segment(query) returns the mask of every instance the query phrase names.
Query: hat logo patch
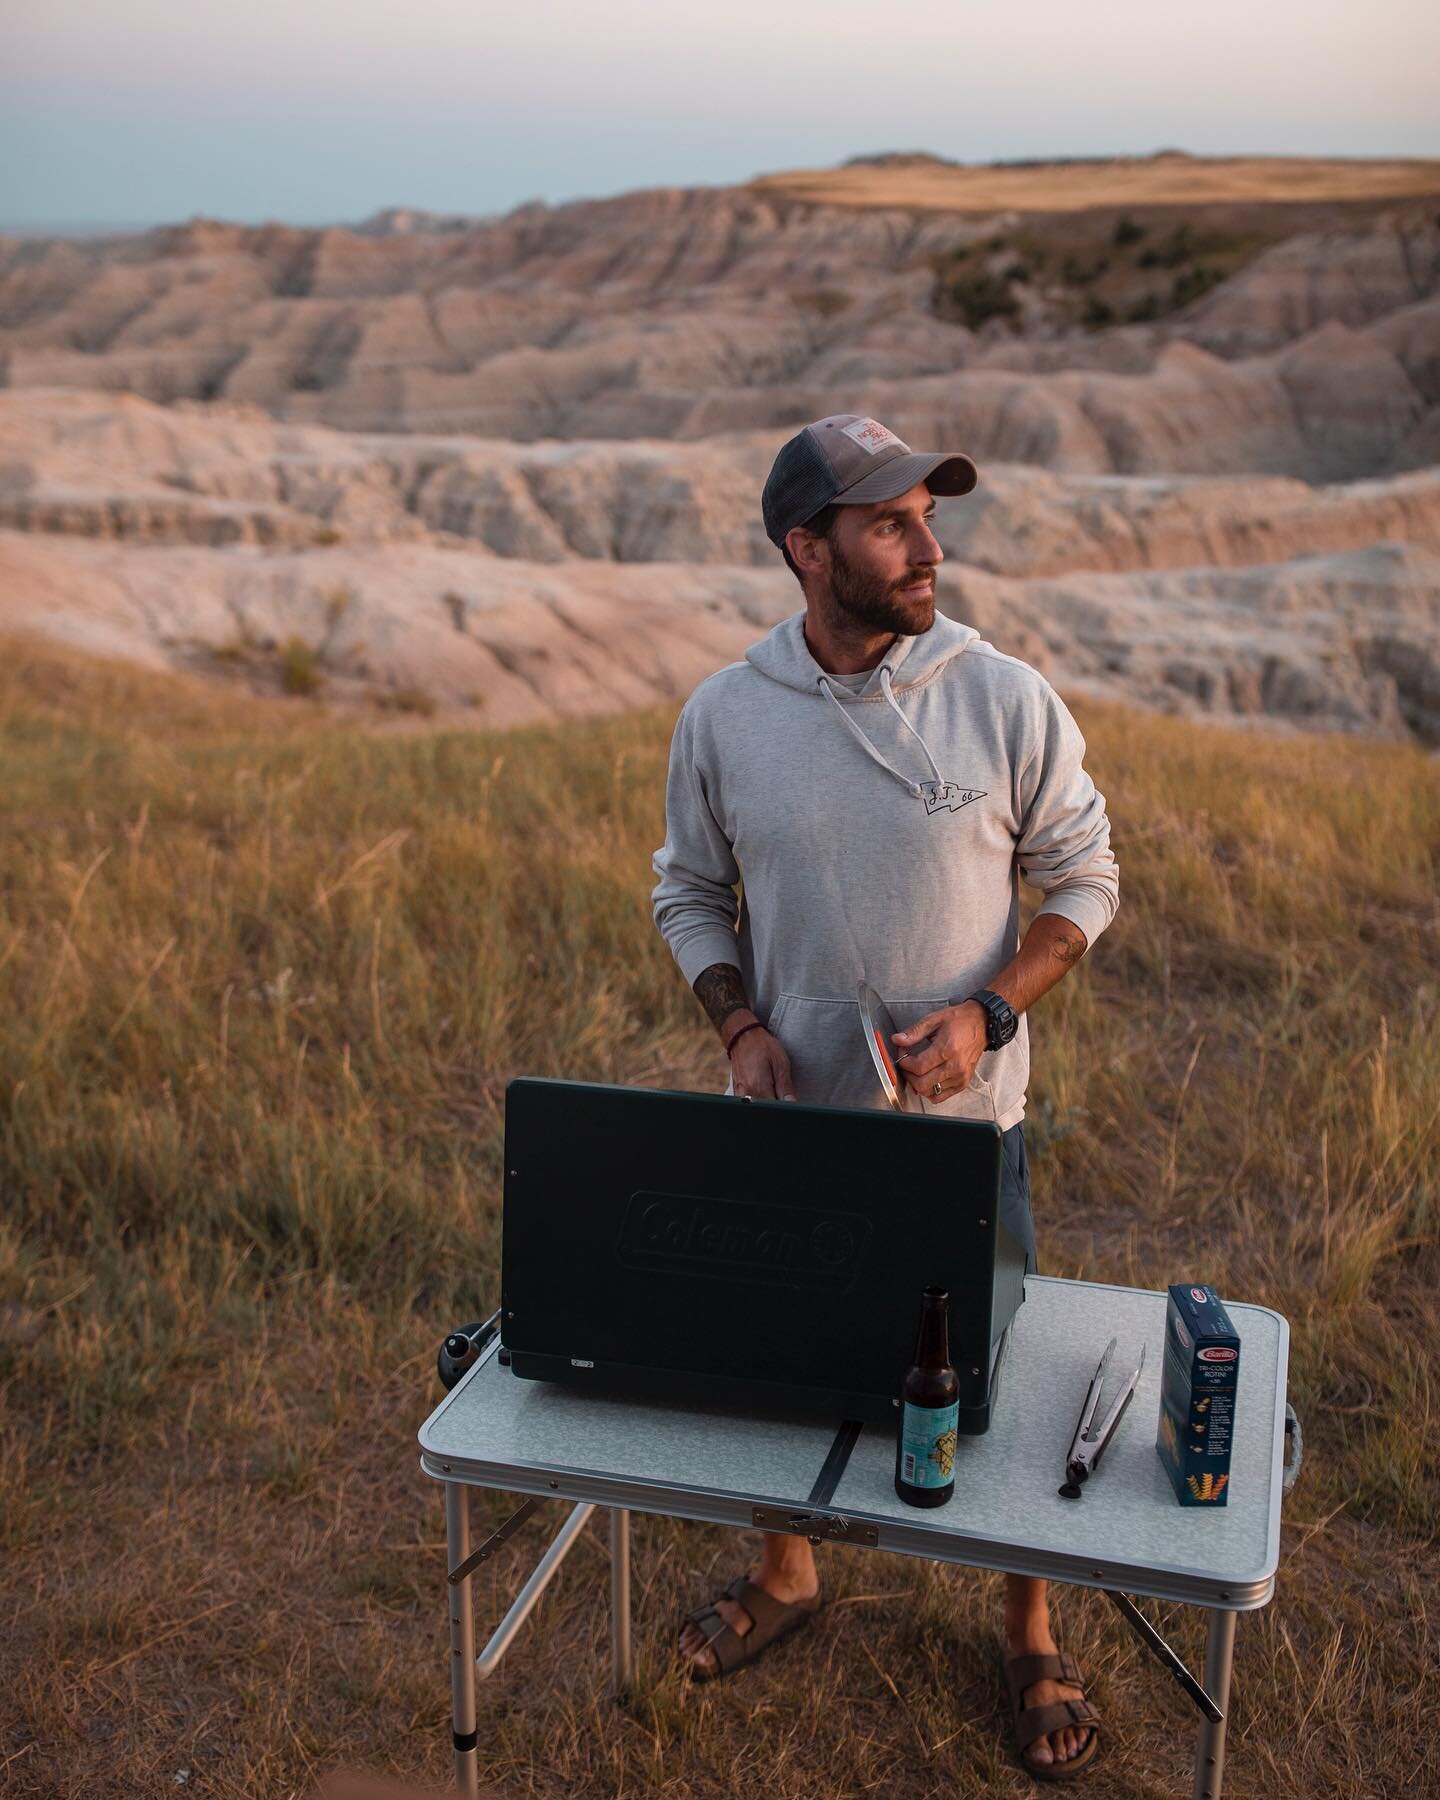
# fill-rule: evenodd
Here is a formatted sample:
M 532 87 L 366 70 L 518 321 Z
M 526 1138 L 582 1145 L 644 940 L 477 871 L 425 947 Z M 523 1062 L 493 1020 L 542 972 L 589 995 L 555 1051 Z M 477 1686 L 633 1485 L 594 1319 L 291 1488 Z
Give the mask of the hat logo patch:
M 852 423 L 841 428 L 842 434 L 850 438 L 872 455 L 892 445 L 904 451 L 906 447 L 898 437 L 877 421 L 867 418 Z

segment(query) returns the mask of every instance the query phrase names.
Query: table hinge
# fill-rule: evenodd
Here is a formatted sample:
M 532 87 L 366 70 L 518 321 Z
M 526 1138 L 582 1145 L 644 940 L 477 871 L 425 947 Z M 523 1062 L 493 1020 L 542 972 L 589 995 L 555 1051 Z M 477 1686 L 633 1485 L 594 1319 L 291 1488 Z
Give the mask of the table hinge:
M 1104 1590 L 1140 1640 L 1178 1683 L 1198 1710 L 1214 1725 L 1225 1723 L 1225 1714 L 1215 1700 L 1194 1677 L 1180 1658 L 1143 1615 L 1129 1596 L 1115 1590 Z
M 541 1504 L 540 1499 L 531 1497 L 477 1549 L 460 1563 L 448 1576 L 449 1585 L 457 1585 L 463 1581 L 500 1549 Z
M 777 1507 L 753 1506 L 752 1523 L 763 1530 L 803 1536 L 816 1544 L 824 1540 L 847 1542 L 873 1547 L 878 1546 L 878 1530 L 876 1526 L 857 1523 L 842 1515 L 805 1511 L 793 1511 Z

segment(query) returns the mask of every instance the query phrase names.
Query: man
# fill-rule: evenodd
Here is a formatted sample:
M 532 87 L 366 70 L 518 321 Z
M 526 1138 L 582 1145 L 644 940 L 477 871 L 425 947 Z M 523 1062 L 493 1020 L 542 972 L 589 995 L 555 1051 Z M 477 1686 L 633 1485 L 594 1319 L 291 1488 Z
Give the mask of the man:
M 1022 1124 L 1028 1069 L 1025 1011 L 1076 963 L 1115 914 L 1119 886 L 1103 801 L 1082 766 L 1083 739 L 1064 705 L 1040 674 L 935 611 L 934 497 L 967 494 L 979 477 L 965 455 L 916 454 L 876 420 L 842 414 L 811 423 L 779 451 L 762 494 L 765 530 L 802 586 L 806 606 L 693 693 L 677 721 L 668 775 L 666 844 L 656 856 L 655 920 L 722 1039 L 737 1096 L 857 1106 L 884 1104 L 856 1021 L 856 983 L 868 980 L 899 1020 L 897 1064 L 929 1112 L 993 1119 L 1002 1129 L 1002 1218 L 1036 1267 Z M 1045 1583 L 1012 1575 L 1006 1582 L 1007 1675 L 1023 1763 L 1043 1779 L 1077 1774 L 1096 1754 L 1098 1719 L 1051 1634 Z M 809 1544 L 798 1536 L 766 1535 L 758 1567 L 688 1619 L 679 1647 L 698 1680 L 736 1668 L 818 1609 L 819 1582 Z M 1018 876 L 1045 898 L 1020 944 Z

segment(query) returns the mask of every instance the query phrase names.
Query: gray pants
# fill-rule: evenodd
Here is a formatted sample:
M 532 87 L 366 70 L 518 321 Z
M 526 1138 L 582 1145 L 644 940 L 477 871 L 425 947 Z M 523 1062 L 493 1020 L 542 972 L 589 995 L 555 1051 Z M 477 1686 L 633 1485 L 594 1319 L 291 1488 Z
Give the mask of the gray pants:
M 1038 1273 L 1028 1165 L 1022 1122 L 1005 1131 L 1001 1138 L 1000 1220 L 1026 1252 L 1028 1273 Z

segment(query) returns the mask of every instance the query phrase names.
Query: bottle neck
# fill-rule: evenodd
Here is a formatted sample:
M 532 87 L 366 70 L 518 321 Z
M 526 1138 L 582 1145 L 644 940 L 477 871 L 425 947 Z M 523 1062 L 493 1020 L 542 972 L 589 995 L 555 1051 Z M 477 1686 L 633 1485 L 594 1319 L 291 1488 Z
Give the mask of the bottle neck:
M 922 1310 L 915 1354 L 915 1366 L 930 1369 L 949 1367 L 948 1320 L 948 1295 L 944 1290 L 926 1289 L 922 1301 Z

